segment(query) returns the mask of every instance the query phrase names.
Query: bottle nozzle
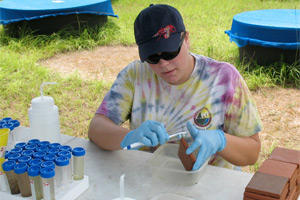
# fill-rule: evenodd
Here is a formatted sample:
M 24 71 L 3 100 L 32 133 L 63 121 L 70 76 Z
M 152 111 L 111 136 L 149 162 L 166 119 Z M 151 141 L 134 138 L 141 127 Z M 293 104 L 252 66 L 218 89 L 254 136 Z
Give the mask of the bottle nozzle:
M 55 82 L 43 82 L 40 87 L 40 90 L 41 96 L 45 96 L 43 94 L 43 88 L 45 85 L 56 84 L 58 83 Z

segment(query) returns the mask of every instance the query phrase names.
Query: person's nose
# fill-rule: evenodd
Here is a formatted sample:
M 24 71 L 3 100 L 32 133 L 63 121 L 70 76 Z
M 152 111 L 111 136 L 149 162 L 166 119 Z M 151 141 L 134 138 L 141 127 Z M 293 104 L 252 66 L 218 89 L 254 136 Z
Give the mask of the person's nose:
M 158 63 L 160 66 L 165 67 L 165 66 L 169 65 L 170 62 L 168 60 L 160 59 Z

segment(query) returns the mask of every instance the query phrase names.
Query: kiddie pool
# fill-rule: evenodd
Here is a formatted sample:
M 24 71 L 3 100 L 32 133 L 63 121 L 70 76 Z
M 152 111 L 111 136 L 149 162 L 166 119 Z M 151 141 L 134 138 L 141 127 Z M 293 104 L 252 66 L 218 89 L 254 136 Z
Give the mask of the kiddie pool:
M 270 9 L 268 10 L 261 10 L 249 11 L 237 14 L 233 18 L 231 30 L 226 30 L 225 32 L 229 37 L 231 42 L 235 42 L 239 48 L 240 61 L 243 61 L 255 63 L 262 65 L 268 65 L 277 62 L 284 62 L 292 64 L 293 63 L 300 64 L 300 9 Z
M 73 27 L 78 29 L 84 25 L 92 26 L 101 25 L 106 22 L 108 16 L 118 17 L 114 14 L 110 0 L 39 0 L 0 0 L 0 24 L 4 25 L 5 30 L 16 34 L 22 30 L 23 25 L 29 26 L 31 29 L 40 33 L 51 33 L 59 30 L 63 28 L 67 25 L 73 26 Z

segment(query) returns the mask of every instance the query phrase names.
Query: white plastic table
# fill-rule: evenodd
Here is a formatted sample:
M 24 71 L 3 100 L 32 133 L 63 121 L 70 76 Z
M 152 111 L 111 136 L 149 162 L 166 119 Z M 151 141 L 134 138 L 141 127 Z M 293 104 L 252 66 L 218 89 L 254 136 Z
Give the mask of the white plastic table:
M 137 200 L 145 200 L 164 199 L 157 196 L 169 196 L 168 200 L 179 199 L 183 200 L 188 199 L 195 199 L 199 200 L 203 199 L 218 200 L 239 200 L 243 199 L 244 190 L 253 175 L 253 174 L 216 167 L 208 165 L 205 173 L 201 178 L 198 184 L 191 186 L 182 186 L 167 184 L 161 182 L 152 184 L 151 174 L 151 170 L 146 161 L 151 158 L 152 154 L 145 152 L 132 150 L 112 151 L 104 151 L 88 140 L 80 138 L 62 135 L 62 143 L 72 146 L 72 147 L 81 146 L 85 148 L 87 152 L 85 160 L 85 174 L 89 176 L 90 184 L 90 188 L 80 195 L 78 199 L 89 200 L 110 200 L 119 197 L 119 184 L 120 176 L 125 172 L 125 196 L 133 198 Z

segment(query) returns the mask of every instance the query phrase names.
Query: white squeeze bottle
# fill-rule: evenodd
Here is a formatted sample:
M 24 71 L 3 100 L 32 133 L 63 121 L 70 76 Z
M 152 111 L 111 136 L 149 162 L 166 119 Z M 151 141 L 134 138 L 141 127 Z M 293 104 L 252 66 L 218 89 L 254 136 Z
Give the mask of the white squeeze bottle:
M 54 82 L 45 82 L 41 84 L 40 89 L 41 96 L 34 98 L 31 102 L 31 106 L 28 111 L 29 117 L 31 137 L 29 138 L 33 138 L 42 140 L 46 140 L 52 142 L 59 142 L 60 140 L 60 129 L 59 116 L 58 107 L 54 104 L 54 100 L 52 97 L 43 95 L 43 89 L 44 85 L 53 84 L 57 84 Z

